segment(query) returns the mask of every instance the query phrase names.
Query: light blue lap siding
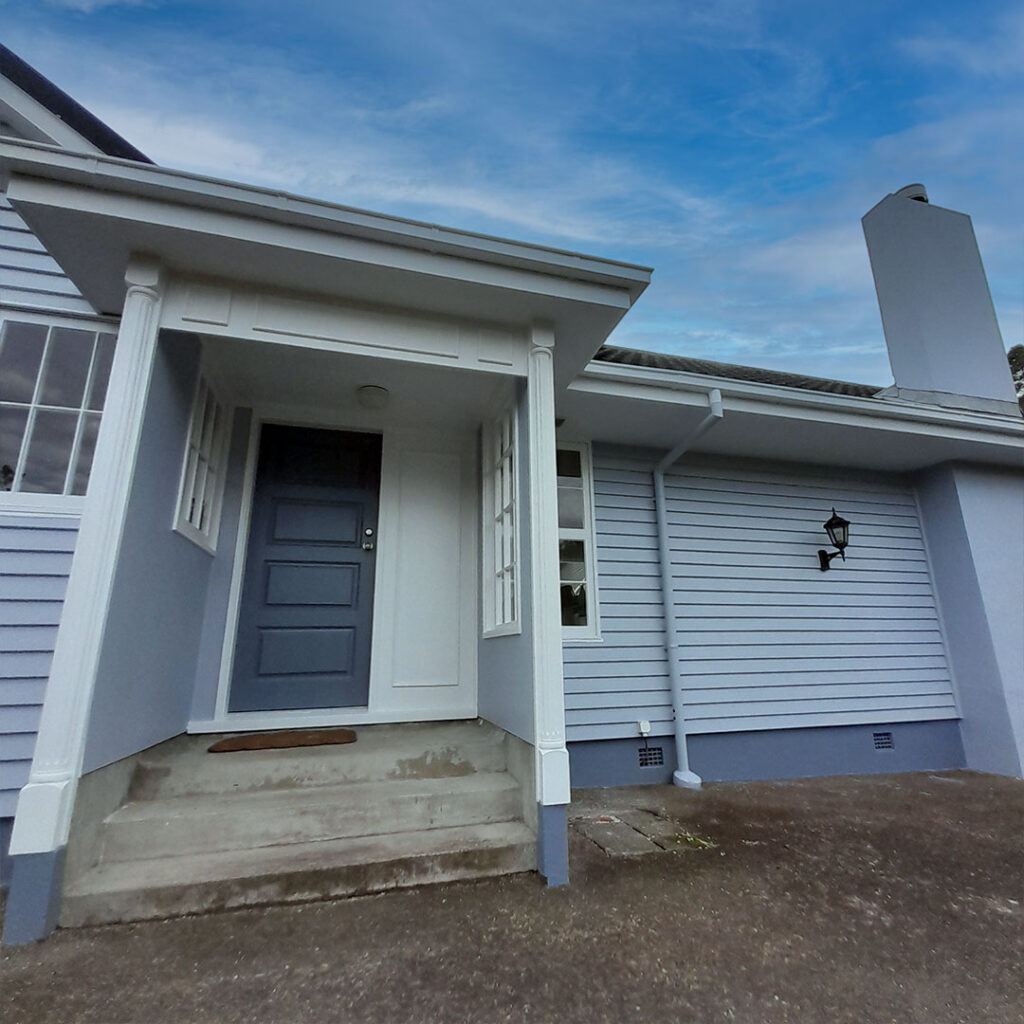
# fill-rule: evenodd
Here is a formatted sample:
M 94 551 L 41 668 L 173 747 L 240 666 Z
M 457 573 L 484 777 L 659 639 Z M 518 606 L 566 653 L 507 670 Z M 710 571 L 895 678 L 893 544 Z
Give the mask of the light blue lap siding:
M 63 599 L 79 524 L 75 518 L 44 518 L 0 512 L 0 818 L 13 816 L 19 790 L 27 780 Z
M 9 203 L 5 195 L 0 191 L 0 304 L 47 311 L 92 315 L 94 311 Z
M 674 600 L 690 732 L 699 733 L 956 718 L 957 708 L 914 492 L 903 478 L 696 458 L 680 464 L 666 479 L 673 569 Z M 636 737 L 638 719 L 650 720 L 655 736 L 672 730 L 651 476 L 652 454 L 595 445 L 593 462 L 602 643 L 564 646 L 567 733 L 570 740 Z M 852 523 L 848 559 L 822 574 L 815 552 L 828 541 L 821 526 L 834 507 Z

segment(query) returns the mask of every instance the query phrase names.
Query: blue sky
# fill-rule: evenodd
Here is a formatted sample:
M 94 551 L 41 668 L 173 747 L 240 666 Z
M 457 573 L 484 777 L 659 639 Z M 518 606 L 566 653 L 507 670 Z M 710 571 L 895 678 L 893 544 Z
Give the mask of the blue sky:
M 0 0 L 1 40 L 160 163 L 363 207 L 654 266 L 654 282 L 612 339 L 618 344 L 875 383 L 891 381 L 859 218 L 889 191 L 922 180 L 934 203 L 972 214 L 1007 348 L 1024 338 L 1024 2 L 820 3 L 523 0 L 508 6 L 463 0 L 378 0 L 366 3 L 311 0 Z

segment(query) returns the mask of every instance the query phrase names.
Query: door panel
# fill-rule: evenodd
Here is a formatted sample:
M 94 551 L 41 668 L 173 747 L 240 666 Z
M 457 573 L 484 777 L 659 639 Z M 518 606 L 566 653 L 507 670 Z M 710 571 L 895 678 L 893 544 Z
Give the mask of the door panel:
M 229 711 L 236 711 L 366 706 L 368 695 L 376 535 L 380 478 L 381 439 L 378 435 L 267 425 L 262 430 L 243 583 Z

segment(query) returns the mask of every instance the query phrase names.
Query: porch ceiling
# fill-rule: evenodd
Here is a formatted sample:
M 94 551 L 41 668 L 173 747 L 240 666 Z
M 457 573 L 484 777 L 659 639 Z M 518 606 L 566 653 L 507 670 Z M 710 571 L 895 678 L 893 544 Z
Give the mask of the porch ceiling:
M 263 408 L 286 409 L 312 421 L 347 423 L 352 426 L 429 427 L 462 431 L 475 428 L 491 414 L 502 379 L 472 370 L 424 365 L 337 352 L 258 345 L 230 338 L 206 338 L 203 354 L 211 371 L 230 391 L 237 402 Z M 359 405 L 357 389 L 366 384 L 388 388 L 390 400 L 384 410 L 366 410 Z
M 717 385 L 723 393 L 724 418 L 693 445 L 695 452 L 907 473 L 946 461 L 963 460 L 1024 468 L 1024 422 L 1002 417 L 963 414 L 877 399 L 810 394 L 780 387 L 732 386 L 712 379 L 676 381 L 675 385 L 603 380 L 587 374 L 558 398 L 557 414 L 565 420 L 558 437 L 649 447 L 663 452 L 669 450 L 708 413 L 708 392 Z
M 554 326 L 556 384 L 564 387 L 579 372 L 644 289 L 651 275 L 647 268 L 405 220 L 131 162 L 79 155 L 36 144 L 2 141 L 0 145 L 0 178 L 6 177 L 8 198 L 83 294 L 100 312 L 118 314 L 124 302 L 124 270 L 131 253 L 154 255 L 173 272 L 235 280 L 245 284 L 310 293 L 330 299 L 402 308 L 521 327 L 540 320 Z

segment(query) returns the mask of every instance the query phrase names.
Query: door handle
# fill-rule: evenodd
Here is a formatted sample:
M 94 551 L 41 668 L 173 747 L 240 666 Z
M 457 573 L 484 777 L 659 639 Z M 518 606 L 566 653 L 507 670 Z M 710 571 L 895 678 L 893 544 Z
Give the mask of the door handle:
M 376 548 L 373 540 L 374 532 L 373 528 L 366 528 L 364 531 L 364 539 L 361 546 L 364 551 L 372 551 Z

